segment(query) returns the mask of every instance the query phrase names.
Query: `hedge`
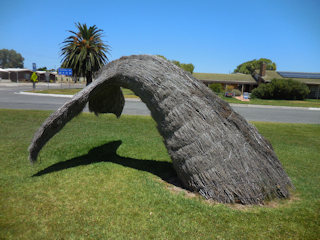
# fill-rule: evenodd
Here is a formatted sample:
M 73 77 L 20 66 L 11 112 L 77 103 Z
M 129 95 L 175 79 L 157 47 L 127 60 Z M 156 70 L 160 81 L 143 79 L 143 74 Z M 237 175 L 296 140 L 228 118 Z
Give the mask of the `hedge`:
M 295 80 L 289 79 L 274 79 L 270 82 L 272 83 L 262 84 L 258 87 L 252 91 L 251 97 L 255 98 L 253 97 L 264 99 L 273 99 L 298 100 L 302 100 L 306 98 L 306 97 L 310 92 L 310 91 L 306 84 L 300 82 Z

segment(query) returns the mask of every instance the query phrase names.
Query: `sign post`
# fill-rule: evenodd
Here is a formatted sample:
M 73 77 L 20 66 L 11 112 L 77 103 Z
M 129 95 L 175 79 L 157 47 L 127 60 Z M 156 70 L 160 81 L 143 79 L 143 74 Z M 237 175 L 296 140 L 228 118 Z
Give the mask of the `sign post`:
M 34 71 L 31 76 L 31 79 L 33 83 L 33 89 L 34 91 L 36 87 L 35 83 L 36 84 L 38 77 L 36 73 Z
M 50 76 L 50 72 L 45 72 L 46 82 L 47 80 L 48 86 L 48 90 L 49 88 Z
M 32 63 L 33 71 L 34 72 L 37 70 L 36 65 L 36 63 Z
M 73 75 L 73 72 L 71 68 L 59 68 L 58 70 L 58 74 L 60 75 L 71 76 Z M 68 78 L 69 87 L 70 89 L 70 85 L 69 80 Z
M 59 68 L 58 71 L 59 76 L 60 75 L 71 76 L 73 75 L 73 72 L 71 68 Z

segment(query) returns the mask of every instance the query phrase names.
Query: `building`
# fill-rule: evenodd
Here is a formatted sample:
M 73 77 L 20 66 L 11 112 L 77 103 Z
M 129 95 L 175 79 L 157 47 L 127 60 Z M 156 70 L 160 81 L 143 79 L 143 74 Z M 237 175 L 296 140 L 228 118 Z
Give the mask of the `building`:
M 16 68 L 8 68 L 2 69 L 0 68 L 1 79 L 8 80 L 14 81 L 13 82 L 30 80 L 30 79 L 32 72 L 32 71 L 28 69 Z
M 30 81 L 30 78 L 33 72 L 34 71 L 28 70 L 30 69 L 14 68 L 9 68 L 1 69 L 0 67 L 0 80 L 10 80 L 14 82 L 21 81 Z M 36 71 L 36 73 L 38 77 L 38 81 L 48 82 L 49 81 L 56 81 L 56 78 L 57 72 L 56 72 Z
M 237 89 L 239 89 L 242 93 L 245 92 L 251 92 L 254 88 L 258 86 L 258 82 L 256 81 L 254 77 L 248 74 L 237 73 L 233 74 L 228 74 L 206 73 L 193 73 L 193 76 L 201 81 L 206 85 L 208 86 L 210 84 L 214 83 L 218 83 L 222 84 L 225 89 L 227 85 L 228 86 L 232 86 Z
M 319 99 L 320 97 L 320 73 L 316 73 L 296 72 L 289 72 L 279 71 L 267 70 L 266 71 L 265 66 L 262 66 L 260 70 L 256 70 L 253 75 L 257 82 L 262 83 L 270 83 L 272 79 L 290 79 L 298 81 L 304 83 L 308 86 L 310 90 L 310 94 L 306 97 L 308 98 L 312 98 Z
M 242 92 L 251 92 L 255 88 L 262 83 L 270 83 L 272 79 L 290 79 L 298 81 L 306 84 L 310 88 L 310 93 L 306 98 L 311 98 L 320 99 L 320 73 L 291 72 L 287 72 L 270 70 L 266 70 L 266 64 L 262 64 L 260 69 L 256 70 L 252 75 L 248 74 L 235 73 L 231 74 L 202 73 L 193 73 L 193 76 L 201 81 L 208 86 L 209 84 L 214 83 L 220 83 L 225 87 L 228 85 L 238 89 Z
M 56 80 L 56 78 L 57 72 L 53 72 L 41 71 L 36 71 L 36 73 L 38 77 L 38 81 L 45 82 L 55 82 Z
M 0 80 L 8 80 L 9 78 L 9 72 L 5 70 L 0 68 Z

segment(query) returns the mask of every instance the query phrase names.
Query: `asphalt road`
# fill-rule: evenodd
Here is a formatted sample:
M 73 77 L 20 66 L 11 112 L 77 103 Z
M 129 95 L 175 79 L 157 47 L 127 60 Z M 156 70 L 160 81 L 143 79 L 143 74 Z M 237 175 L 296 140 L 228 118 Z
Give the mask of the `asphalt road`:
M 270 106 L 266 106 L 231 104 L 232 108 L 247 119 L 249 121 L 283 122 L 292 123 L 309 123 L 320 124 L 320 109 L 304 108 L 278 107 Z M 5 86 L 0 83 L 0 108 L 7 109 L 25 109 L 48 110 L 56 110 L 66 102 L 66 101 L 71 98 L 65 97 L 40 96 L 19 94 L 19 92 L 32 89 L 28 86 Z M 151 115 L 145 104 L 139 101 L 131 100 L 126 100 L 123 114 L 138 115 Z M 36 88 L 48 88 L 44 85 L 43 86 L 39 86 Z M 59 87 L 57 84 L 55 87 Z

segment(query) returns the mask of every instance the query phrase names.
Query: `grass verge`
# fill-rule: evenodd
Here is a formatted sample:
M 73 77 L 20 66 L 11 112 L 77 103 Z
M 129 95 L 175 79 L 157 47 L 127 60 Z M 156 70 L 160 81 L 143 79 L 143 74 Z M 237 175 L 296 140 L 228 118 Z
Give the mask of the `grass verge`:
M 40 155 L 40 163 L 31 166 L 28 161 L 27 148 L 35 131 L 51 112 L 44 111 L 0 110 L 0 239 L 318 239 L 320 235 L 320 162 L 320 125 L 265 123 L 258 122 L 253 123 L 265 137 L 270 140 L 287 173 L 291 178 L 296 188 L 294 195 L 298 200 L 276 201 L 276 207 L 264 206 L 245 207 L 240 209 L 233 208 L 237 205 L 211 204 L 199 197 L 188 197 L 184 192 L 174 193 L 168 189 L 167 180 L 175 176 L 170 160 L 154 122 L 150 117 L 123 116 L 119 119 L 106 115 L 96 117 L 91 114 L 82 114 L 71 122 L 45 146 Z
M 218 94 L 218 96 L 229 103 L 240 104 L 245 104 L 264 105 L 280 106 L 297 107 L 305 107 L 320 108 L 320 99 L 315 99 L 295 100 L 277 100 L 257 99 L 250 99 L 250 101 L 241 101 L 235 98 L 226 97 L 222 94 Z

